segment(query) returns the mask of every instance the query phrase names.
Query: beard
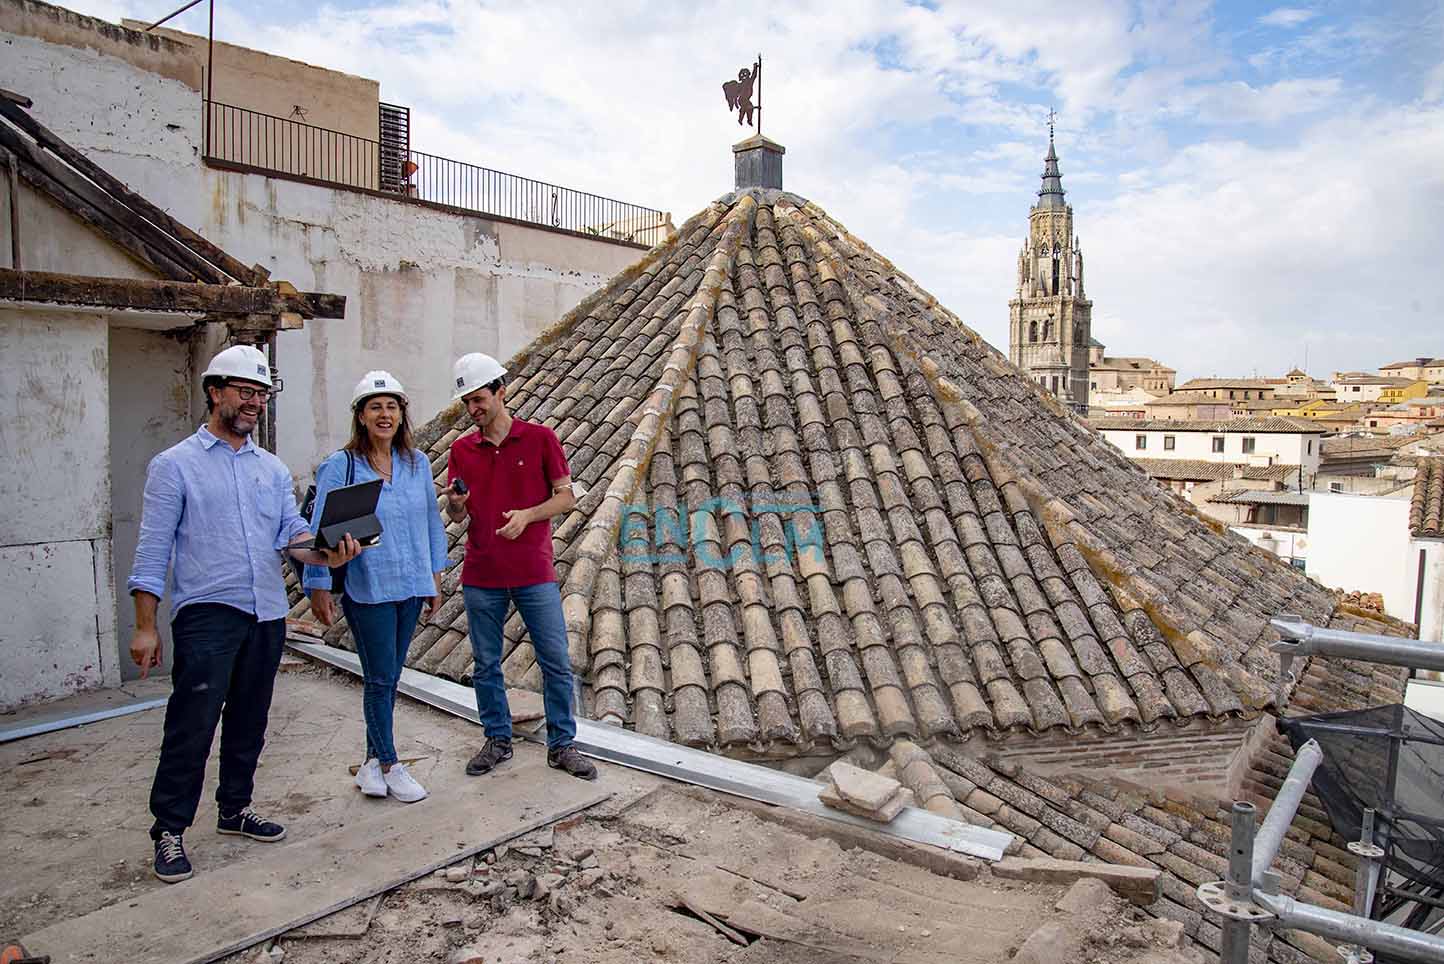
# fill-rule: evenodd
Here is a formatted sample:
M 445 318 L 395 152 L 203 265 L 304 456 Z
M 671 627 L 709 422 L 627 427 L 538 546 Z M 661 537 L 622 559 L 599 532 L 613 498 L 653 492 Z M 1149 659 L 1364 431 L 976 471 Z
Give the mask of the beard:
M 223 405 L 218 407 L 219 419 L 228 431 L 242 437 L 249 436 L 254 430 L 259 421 L 260 408 L 253 414 L 247 413 L 245 405 L 234 407 Z

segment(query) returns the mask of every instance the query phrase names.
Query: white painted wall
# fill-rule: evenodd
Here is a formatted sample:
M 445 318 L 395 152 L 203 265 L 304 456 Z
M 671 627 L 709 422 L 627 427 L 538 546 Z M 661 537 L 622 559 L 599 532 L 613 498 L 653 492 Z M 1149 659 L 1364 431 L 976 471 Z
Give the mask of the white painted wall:
M 1347 403 L 1358 402 L 1374 402 L 1380 399 L 1385 388 L 1390 387 L 1383 383 L 1349 383 L 1334 381 L 1330 386 L 1335 390 L 1338 401 Z
M 94 314 L 0 306 L 0 466 L 0 506 L 0 574 L 0 708 L 117 681 L 113 592 L 110 582 L 109 418 L 106 386 L 110 370 L 105 317 Z
M 1415 594 L 1418 600 L 1419 560 L 1423 552 L 1422 597 L 1418 622 L 1420 633 L 1420 639 L 1444 642 L 1444 540 L 1412 540 L 1410 548 L 1413 576 L 1416 581 Z
M 1414 617 L 1414 572 L 1409 551 L 1408 497 L 1341 494 L 1310 492 L 1309 513 L 1307 574 L 1325 586 L 1347 590 L 1382 593 L 1387 614 L 1411 622 Z
M 1317 471 L 1320 458 L 1320 436 L 1293 433 L 1211 432 L 1156 428 L 1110 428 L 1099 429 L 1104 437 L 1131 458 L 1202 460 L 1216 462 L 1269 464 L 1302 465 L 1309 476 Z M 1246 454 L 1243 450 L 1244 437 L 1255 438 L 1254 453 Z M 1224 452 L 1213 452 L 1213 437 L 1224 437 Z M 1174 449 L 1165 450 L 1165 436 L 1174 438 Z M 1146 437 L 1145 448 L 1138 448 L 1136 438 L 1141 435 Z

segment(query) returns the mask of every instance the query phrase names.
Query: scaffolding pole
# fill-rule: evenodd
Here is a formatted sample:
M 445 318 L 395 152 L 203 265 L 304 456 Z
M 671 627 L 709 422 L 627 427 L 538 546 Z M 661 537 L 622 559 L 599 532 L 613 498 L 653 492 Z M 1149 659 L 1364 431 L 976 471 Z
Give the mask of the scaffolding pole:
M 1372 662 L 1427 670 L 1444 671 L 1444 645 L 1419 640 L 1350 632 L 1316 626 L 1295 615 L 1284 614 L 1272 619 L 1270 624 L 1283 638 L 1269 647 L 1288 659 L 1316 655 Z

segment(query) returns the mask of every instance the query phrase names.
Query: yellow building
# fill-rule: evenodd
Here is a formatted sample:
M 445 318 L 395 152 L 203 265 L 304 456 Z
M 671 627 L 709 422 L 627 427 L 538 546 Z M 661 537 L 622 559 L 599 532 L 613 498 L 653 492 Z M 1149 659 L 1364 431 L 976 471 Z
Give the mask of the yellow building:
M 1404 385 L 1393 385 L 1385 387 L 1380 396 L 1380 401 L 1386 405 L 1399 404 L 1409 399 L 1425 397 L 1428 393 L 1429 382 L 1421 378 L 1412 381 Z

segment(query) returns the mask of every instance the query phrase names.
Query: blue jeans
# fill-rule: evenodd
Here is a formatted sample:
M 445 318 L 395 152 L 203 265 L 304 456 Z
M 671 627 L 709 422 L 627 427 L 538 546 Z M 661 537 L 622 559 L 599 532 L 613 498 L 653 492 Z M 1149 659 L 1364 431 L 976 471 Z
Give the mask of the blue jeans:
M 363 716 L 365 721 L 367 741 L 366 759 L 376 758 L 383 766 L 397 763 L 393 734 L 394 707 L 397 687 L 423 602 L 419 596 L 398 602 L 370 604 L 356 602 L 343 595 L 341 605 L 354 639 L 363 674 Z
M 571 745 L 576 737 L 576 724 L 572 706 L 573 677 L 568 656 L 568 642 L 558 583 L 548 582 L 521 587 L 499 588 L 462 587 L 474 660 L 473 683 L 480 720 L 487 738 L 508 741 L 512 739 L 511 718 L 501 664 L 503 629 L 510 605 L 514 603 L 527 628 L 542 675 L 549 750 Z

